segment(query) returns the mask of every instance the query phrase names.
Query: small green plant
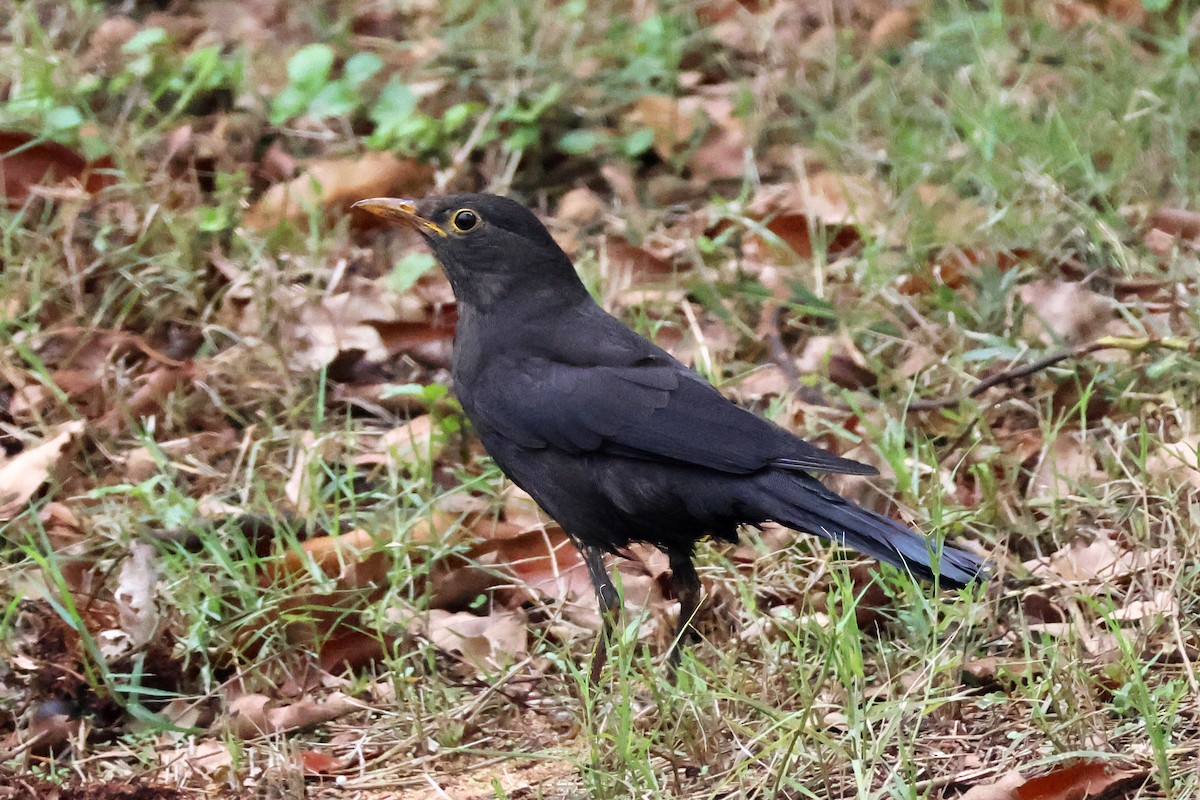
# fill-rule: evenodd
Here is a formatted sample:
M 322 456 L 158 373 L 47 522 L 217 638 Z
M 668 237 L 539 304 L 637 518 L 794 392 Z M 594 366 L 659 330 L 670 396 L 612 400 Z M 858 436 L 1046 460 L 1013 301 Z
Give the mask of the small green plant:
M 292 55 L 287 66 L 288 83 L 272 101 L 270 123 L 280 125 L 300 115 L 324 119 L 351 115 L 364 104 L 363 89 L 365 83 L 383 68 L 383 62 L 377 55 L 370 53 L 358 53 L 347 59 L 341 69 L 340 77 L 333 77 L 336 55 L 329 45 L 318 43 L 305 46 Z
M 462 102 L 453 104 L 437 117 L 420 111 L 419 98 L 412 88 L 397 77 L 391 77 L 366 115 L 376 126 L 366 142 L 374 149 L 396 148 L 402 151 L 419 155 L 441 154 L 451 139 L 465 129 L 467 123 L 486 107 L 476 102 Z

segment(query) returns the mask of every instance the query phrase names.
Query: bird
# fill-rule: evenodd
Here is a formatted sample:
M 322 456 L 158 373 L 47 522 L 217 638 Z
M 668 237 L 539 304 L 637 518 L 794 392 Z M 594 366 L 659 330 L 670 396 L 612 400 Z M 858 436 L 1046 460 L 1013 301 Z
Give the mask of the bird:
M 964 549 L 935 542 L 826 488 L 813 474 L 876 475 L 876 468 L 827 452 L 729 400 L 703 377 L 605 311 L 586 289 L 571 261 L 536 215 L 516 200 L 491 194 L 475 193 L 425 197 L 420 200 L 380 197 L 359 200 L 352 207 L 410 228 L 421 236 L 446 274 L 456 299 L 457 319 L 452 358 L 452 385 L 468 421 L 496 465 L 562 527 L 582 555 L 605 621 L 593 656 L 590 679 L 599 680 L 620 598 L 604 563 L 605 553 L 622 555 L 633 541 L 651 544 L 668 556 L 671 586 L 681 608 L 667 659 L 674 671 L 682 648 L 699 638 L 695 623 L 703 589 L 693 562 L 696 543 L 705 537 L 736 542 L 740 528 L 772 522 L 834 542 L 945 588 L 963 588 L 986 575 L 986 563 Z

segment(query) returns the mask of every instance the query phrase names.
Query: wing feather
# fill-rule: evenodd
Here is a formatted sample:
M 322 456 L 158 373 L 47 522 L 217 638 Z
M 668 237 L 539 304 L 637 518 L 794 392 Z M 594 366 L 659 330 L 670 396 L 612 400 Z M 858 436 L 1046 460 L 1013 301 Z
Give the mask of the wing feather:
M 630 365 L 572 365 L 541 357 L 493 365 L 508 372 L 504 380 L 487 381 L 490 386 L 504 386 L 503 392 L 477 393 L 472 411 L 478 424 L 527 448 L 555 447 L 572 453 L 600 452 L 640 459 L 686 463 L 735 474 L 745 474 L 771 466 L 792 470 L 854 474 L 875 474 L 873 468 L 822 450 L 729 401 L 705 380 L 664 353 L 647 355 Z

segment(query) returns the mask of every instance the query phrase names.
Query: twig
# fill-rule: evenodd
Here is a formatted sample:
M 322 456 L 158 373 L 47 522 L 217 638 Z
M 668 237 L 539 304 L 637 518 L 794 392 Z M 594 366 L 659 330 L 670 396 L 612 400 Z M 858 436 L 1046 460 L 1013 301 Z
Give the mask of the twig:
M 758 326 L 758 333 L 765 339 L 771 359 L 779 368 L 792 391 L 802 402 L 813 405 L 841 408 L 842 404 L 832 401 L 818 388 L 804 383 L 800 372 L 782 340 L 780 325 L 784 310 L 778 303 L 768 300 L 763 307 Z M 850 410 L 847 406 L 842 410 Z
M 1056 352 L 1028 364 L 994 374 L 980 381 L 964 395 L 917 400 L 908 405 L 908 411 L 938 410 L 957 406 L 999 385 L 1010 383 L 1050 367 L 1065 360 L 1081 357 L 1101 350 L 1116 349 L 1132 352 L 1142 352 L 1149 349 L 1160 348 L 1186 352 L 1196 351 L 1198 343 L 1175 337 L 1162 338 L 1106 336 L 1068 349 Z

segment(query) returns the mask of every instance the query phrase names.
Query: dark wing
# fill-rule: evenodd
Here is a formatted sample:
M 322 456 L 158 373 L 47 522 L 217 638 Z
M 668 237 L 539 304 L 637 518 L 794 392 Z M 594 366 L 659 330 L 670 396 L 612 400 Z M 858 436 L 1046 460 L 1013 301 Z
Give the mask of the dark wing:
M 635 458 L 686 463 L 742 475 L 771 465 L 786 469 L 853 474 L 877 474 L 873 467 L 839 457 L 814 446 L 729 401 L 702 378 L 663 353 L 648 353 L 630 365 L 578 366 L 538 357 L 517 362 L 500 358 L 483 390 L 476 390 L 471 409 L 477 425 L 528 448 L 554 447 L 573 453 L 601 452 Z

